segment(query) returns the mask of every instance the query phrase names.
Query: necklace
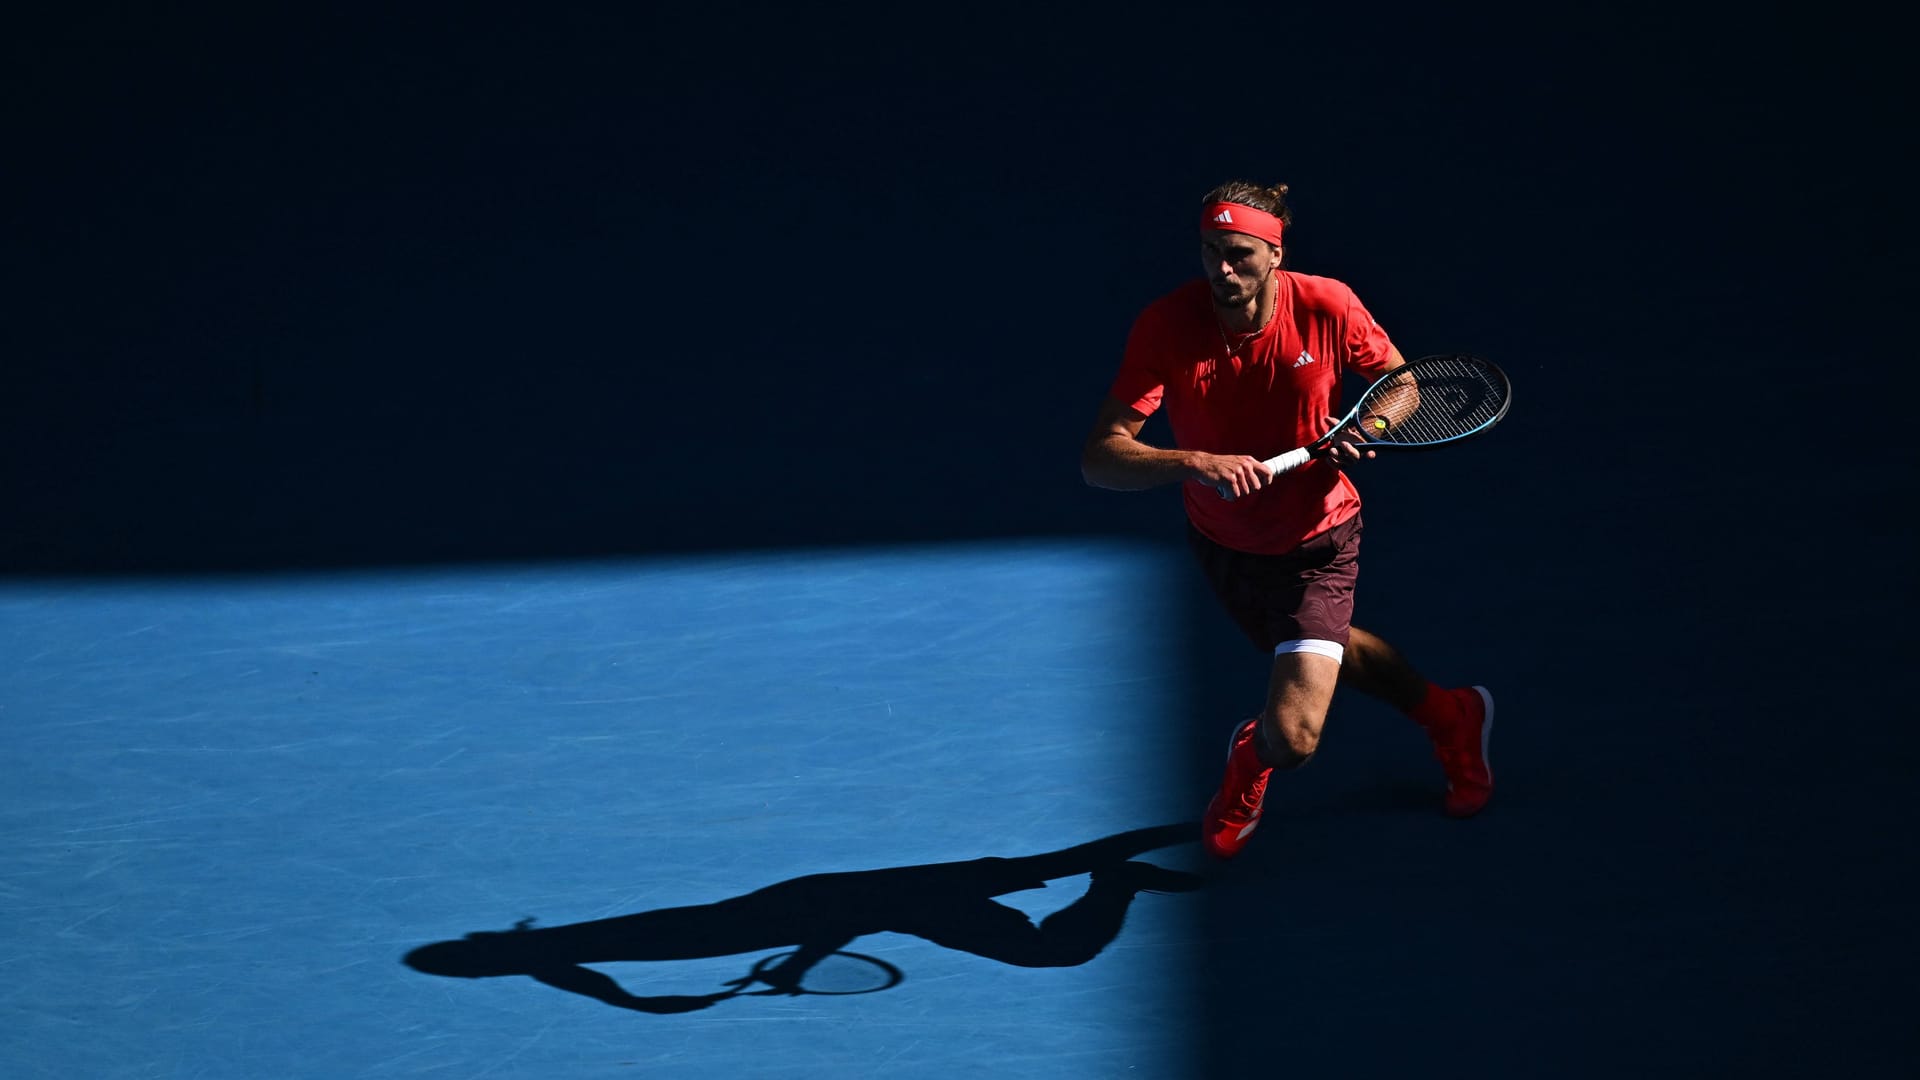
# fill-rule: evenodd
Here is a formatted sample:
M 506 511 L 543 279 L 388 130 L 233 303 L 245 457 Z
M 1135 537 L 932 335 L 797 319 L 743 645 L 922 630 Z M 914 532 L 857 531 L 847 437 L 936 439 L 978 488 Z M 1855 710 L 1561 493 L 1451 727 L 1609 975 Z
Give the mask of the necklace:
M 1216 312 L 1215 323 L 1223 344 L 1229 356 L 1252 341 L 1270 324 L 1277 308 L 1277 278 L 1269 278 L 1274 282 L 1273 301 L 1270 305 L 1266 320 L 1252 330 L 1237 335 L 1240 340 L 1236 343 L 1230 339 Z

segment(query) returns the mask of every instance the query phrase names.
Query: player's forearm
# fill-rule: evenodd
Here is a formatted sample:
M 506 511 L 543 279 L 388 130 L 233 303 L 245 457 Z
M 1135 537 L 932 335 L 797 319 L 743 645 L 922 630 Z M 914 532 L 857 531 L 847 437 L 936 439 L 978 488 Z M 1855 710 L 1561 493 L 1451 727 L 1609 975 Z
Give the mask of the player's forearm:
M 1192 452 L 1156 448 L 1119 434 L 1113 434 L 1091 439 L 1083 449 L 1082 462 L 1083 479 L 1091 486 L 1122 491 L 1144 490 L 1190 479 L 1196 476 Z

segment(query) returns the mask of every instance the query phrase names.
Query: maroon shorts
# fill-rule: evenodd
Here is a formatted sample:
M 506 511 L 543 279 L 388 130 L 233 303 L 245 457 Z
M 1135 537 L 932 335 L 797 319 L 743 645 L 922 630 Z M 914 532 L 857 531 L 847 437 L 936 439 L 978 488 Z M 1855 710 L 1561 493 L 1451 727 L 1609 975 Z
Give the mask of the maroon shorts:
M 1189 523 L 1189 542 L 1213 590 L 1243 633 L 1265 652 L 1284 642 L 1311 638 L 1348 645 L 1353 612 L 1362 524 L 1358 514 L 1282 555 L 1251 554 L 1224 547 L 1203 535 Z

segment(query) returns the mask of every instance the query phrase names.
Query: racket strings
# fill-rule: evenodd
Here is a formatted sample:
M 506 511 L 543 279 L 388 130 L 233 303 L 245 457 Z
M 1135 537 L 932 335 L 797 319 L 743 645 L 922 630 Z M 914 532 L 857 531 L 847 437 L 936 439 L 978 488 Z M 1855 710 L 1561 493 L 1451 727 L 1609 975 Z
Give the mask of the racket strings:
M 1390 378 L 1373 387 L 1361 401 L 1356 424 L 1370 441 L 1407 445 L 1419 445 L 1449 441 L 1477 431 L 1500 418 L 1508 392 L 1505 381 L 1487 365 L 1467 357 L 1433 357 L 1397 369 Z

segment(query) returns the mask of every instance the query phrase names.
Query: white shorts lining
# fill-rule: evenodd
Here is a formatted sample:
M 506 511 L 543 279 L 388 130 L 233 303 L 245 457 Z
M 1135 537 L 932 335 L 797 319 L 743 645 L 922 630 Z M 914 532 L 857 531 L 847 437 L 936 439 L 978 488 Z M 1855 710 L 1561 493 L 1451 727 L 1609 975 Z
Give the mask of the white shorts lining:
M 1339 663 L 1343 661 L 1345 647 L 1336 642 L 1320 639 L 1296 639 L 1282 642 L 1275 646 L 1274 653 L 1275 657 L 1288 653 L 1309 653 L 1328 657 Z

